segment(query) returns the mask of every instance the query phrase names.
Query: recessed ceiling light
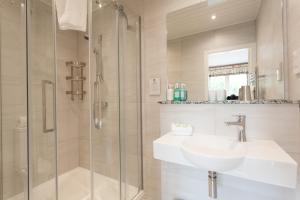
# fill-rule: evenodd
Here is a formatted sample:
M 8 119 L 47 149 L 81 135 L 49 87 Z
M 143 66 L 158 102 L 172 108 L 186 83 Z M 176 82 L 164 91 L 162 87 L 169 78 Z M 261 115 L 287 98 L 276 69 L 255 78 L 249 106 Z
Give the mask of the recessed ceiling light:
M 207 0 L 208 4 L 208 6 L 215 6 L 223 3 L 227 1 L 225 0 Z
M 215 20 L 217 18 L 215 14 L 214 13 L 211 17 L 212 20 Z
M 99 8 L 102 8 L 102 4 L 100 3 L 98 4 Z

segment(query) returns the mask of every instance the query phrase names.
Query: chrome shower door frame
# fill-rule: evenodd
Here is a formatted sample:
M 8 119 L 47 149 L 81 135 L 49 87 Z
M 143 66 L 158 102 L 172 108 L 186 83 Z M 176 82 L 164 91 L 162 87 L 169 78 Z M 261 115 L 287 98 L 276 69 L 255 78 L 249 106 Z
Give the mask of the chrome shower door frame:
M 125 49 L 122 49 L 122 44 L 120 32 L 122 32 L 120 22 L 124 18 L 126 22 L 127 31 L 130 27 L 129 23 L 129 19 L 126 13 L 124 6 L 116 3 L 115 6 L 116 9 L 117 27 L 116 29 L 118 33 L 118 74 L 119 104 L 119 128 L 120 160 L 120 200 L 140 200 L 143 196 L 143 161 L 142 157 L 143 153 L 142 148 L 142 90 L 142 73 L 141 69 L 142 63 L 142 57 L 141 49 L 142 51 L 141 28 L 141 18 L 139 15 L 135 25 L 137 28 L 135 36 L 137 44 L 136 48 L 138 52 L 135 52 L 137 56 L 136 62 L 137 76 L 136 78 L 137 82 L 137 88 L 135 88 L 138 93 L 138 101 L 137 105 L 138 111 L 137 116 L 138 120 L 137 125 L 138 133 L 137 137 L 138 143 L 138 167 L 139 184 L 138 193 L 131 199 L 127 199 L 127 188 L 126 165 L 126 137 L 124 134 L 124 129 L 122 129 L 122 123 L 121 94 L 122 94 L 121 87 L 121 70 L 123 62 L 121 62 Z
M 1 49 L 2 51 L 1 44 L 1 27 L 2 29 L 1 22 L 1 14 L 0 17 L 0 200 L 3 200 L 3 168 L 2 149 L 3 146 L 2 141 L 2 71 L 1 62 L 2 64 L 1 57 L 2 56 Z

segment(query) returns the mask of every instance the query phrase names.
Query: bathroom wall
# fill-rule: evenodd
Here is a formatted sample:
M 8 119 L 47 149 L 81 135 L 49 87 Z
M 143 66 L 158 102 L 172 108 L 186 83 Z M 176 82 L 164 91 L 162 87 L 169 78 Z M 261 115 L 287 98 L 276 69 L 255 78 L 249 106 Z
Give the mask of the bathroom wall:
M 294 73 L 294 69 L 296 69 L 300 67 L 300 39 L 298 34 L 300 30 L 300 23 L 299 21 L 300 15 L 299 11 L 300 7 L 300 1 L 296 0 L 287 0 L 287 23 L 288 35 L 287 33 L 288 41 L 287 39 L 288 45 L 288 60 L 289 68 L 288 75 L 289 79 L 288 86 L 288 94 L 289 98 L 293 100 L 298 101 L 300 100 L 300 88 L 299 90 L 300 82 L 300 74 L 296 74 Z M 300 125 L 300 120 L 299 123 Z M 299 145 L 298 148 L 299 150 Z
M 300 20 L 299 22 L 300 15 L 299 11 L 300 7 L 300 1 L 296 0 L 287 0 L 287 6 L 288 30 L 288 51 L 289 73 L 289 81 L 288 85 L 289 91 L 289 97 L 294 100 L 300 100 L 300 88 L 299 90 L 300 82 L 300 74 L 296 75 L 293 70 L 300 67 L 300 41 L 299 34 L 298 34 L 300 30 Z
M 150 0 L 152 1 L 144 0 L 143 33 L 143 67 L 142 71 L 143 85 L 143 155 L 144 177 L 144 181 L 145 199 L 150 200 L 161 200 L 161 189 L 160 162 L 153 158 L 153 147 L 152 142 L 160 136 L 159 106 L 157 102 L 165 98 L 165 90 L 167 82 L 167 42 L 166 17 L 167 13 L 199 2 L 199 0 L 187 0 L 183 1 L 173 0 Z M 154 77 L 161 77 L 161 96 L 149 96 L 149 79 Z
M 206 100 L 208 91 L 207 80 L 208 75 L 204 65 L 204 55 L 205 51 L 214 50 L 242 45 L 256 44 L 256 25 L 254 21 L 241 24 L 235 25 L 220 29 L 201 33 L 173 40 L 168 40 L 167 48 L 168 54 L 168 62 L 167 66 L 169 83 L 183 82 L 187 84 L 187 88 L 189 91 L 189 100 Z
M 81 101 L 76 99 L 76 97 L 74 101 L 71 100 L 71 96 L 66 94 L 66 91 L 70 89 L 70 81 L 66 81 L 66 76 L 70 76 L 70 68 L 67 67 L 65 63 L 68 61 L 78 61 L 78 55 L 77 51 L 78 47 L 78 32 L 74 31 L 61 31 L 57 26 L 57 89 L 57 125 L 58 147 L 58 170 L 59 174 L 66 172 L 74 168 L 79 166 L 79 135 L 80 119 L 81 113 L 79 108 Z
M 190 123 L 193 126 L 195 134 L 204 134 L 223 135 L 237 138 L 237 129 L 233 126 L 226 126 L 224 122 L 236 119 L 231 115 L 242 114 L 246 115 L 246 128 L 247 139 L 270 139 L 275 141 L 291 156 L 298 162 L 300 162 L 300 151 L 299 146 L 300 142 L 299 111 L 299 107 L 297 104 L 293 105 L 275 105 L 271 104 L 257 105 L 237 105 L 239 104 L 223 105 L 220 104 L 216 105 L 162 105 L 160 114 L 161 122 L 161 136 L 170 131 L 172 122 Z M 175 164 L 162 162 L 162 200 L 184 199 L 189 200 L 208 199 L 207 182 L 207 171 L 203 170 L 198 170 L 194 168 L 181 166 Z M 300 183 L 296 190 L 246 180 L 226 175 L 220 175 L 218 185 L 218 199 L 227 200 L 283 200 L 287 199 L 292 200 L 296 200 L 300 198 Z
M 259 71 L 259 75 L 265 75 L 265 78 L 260 78 L 259 85 L 259 92 L 261 97 L 265 99 L 284 99 L 284 81 L 277 81 L 276 70 L 282 70 L 283 64 L 283 45 L 282 16 L 278 14 L 282 9 L 280 1 L 268 0 L 261 1 L 261 6 L 259 14 L 257 18 L 257 26 L 256 30 L 257 38 L 257 64 Z
M 299 21 L 300 15 L 299 11 L 300 7 L 300 2 L 297 0 L 287 0 L 287 17 L 288 38 L 288 53 L 289 73 L 288 94 L 290 99 L 297 101 L 299 101 L 300 99 L 300 88 L 299 90 L 300 82 L 300 75 L 294 73 L 294 68 L 298 68 L 300 65 L 300 56 L 299 52 L 300 48 L 300 39 L 298 34 L 300 30 L 300 23 Z M 299 149 L 299 146 L 296 148 Z M 299 123 L 300 125 L 300 120 Z
M 86 79 L 84 86 L 84 89 L 87 93 L 83 101 L 78 102 L 79 110 L 79 124 L 78 122 L 79 128 L 79 166 L 88 169 L 90 169 L 90 118 L 91 114 L 90 107 L 90 97 L 89 92 L 92 90 L 89 90 L 89 79 L 90 81 L 89 72 L 90 68 L 89 59 L 89 41 L 84 38 L 84 33 L 78 33 L 77 35 L 77 39 L 78 45 L 77 50 L 78 60 L 79 60 L 88 64 L 84 72 L 84 77 L 85 75 Z
M 165 1 L 155 0 L 150 1 L 144 0 L 144 14 L 143 27 L 144 46 L 143 58 L 144 56 L 143 67 L 143 122 L 144 176 L 144 182 L 146 197 L 146 199 L 157 200 L 161 199 L 161 163 L 153 158 L 153 147 L 152 142 L 160 136 L 160 127 L 159 114 L 160 110 L 157 101 L 165 99 L 165 91 L 167 80 L 167 60 L 166 15 L 170 12 L 200 2 L 199 0 L 190 0 L 186 1 L 168 0 Z M 299 55 L 296 50 L 300 48 L 300 40 L 298 36 L 298 33 L 300 29 L 299 17 L 300 2 L 297 0 L 287 0 L 288 4 L 289 44 L 289 60 L 290 66 L 300 66 Z M 290 82 L 289 87 L 290 97 L 293 99 L 300 99 L 299 84 L 300 86 L 300 78 L 294 75 L 290 70 Z M 153 77 L 161 77 L 161 96 L 149 96 L 149 79 Z M 252 188 L 260 187 L 260 184 L 254 184 Z M 239 185 L 238 181 L 233 185 Z

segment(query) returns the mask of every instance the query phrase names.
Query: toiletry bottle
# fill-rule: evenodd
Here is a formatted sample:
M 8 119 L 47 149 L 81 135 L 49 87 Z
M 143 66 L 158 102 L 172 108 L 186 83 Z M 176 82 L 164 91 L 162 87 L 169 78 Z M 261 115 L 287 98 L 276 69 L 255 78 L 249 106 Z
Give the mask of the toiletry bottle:
M 176 83 L 175 85 L 174 92 L 174 96 L 173 100 L 177 102 L 180 101 L 180 90 L 179 83 Z
M 182 83 L 180 89 L 180 101 L 187 101 L 187 93 L 186 84 Z
M 172 102 L 174 98 L 174 92 L 173 85 L 171 84 L 169 84 L 167 89 L 167 93 L 166 97 L 167 95 L 167 100 L 168 102 Z

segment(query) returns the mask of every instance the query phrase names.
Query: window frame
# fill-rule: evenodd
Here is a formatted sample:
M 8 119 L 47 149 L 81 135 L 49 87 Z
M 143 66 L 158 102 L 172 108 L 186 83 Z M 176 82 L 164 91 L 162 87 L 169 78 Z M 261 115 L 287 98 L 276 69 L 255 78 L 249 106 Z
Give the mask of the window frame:
M 256 66 L 256 43 L 248 43 L 246 44 L 238 45 L 215 49 L 205 51 L 204 54 L 204 70 L 206 80 L 205 83 L 204 88 L 206 89 L 205 94 L 205 98 L 208 99 L 209 93 L 209 73 L 208 56 L 209 54 L 216 53 L 241 49 L 245 49 L 245 48 L 249 49 L 249 58 L 248 69 L 249 67 L 248 73 L 250 73 L 255 72 Z M 249 84 L 249 78 L 247 75 L 247 81 Z

